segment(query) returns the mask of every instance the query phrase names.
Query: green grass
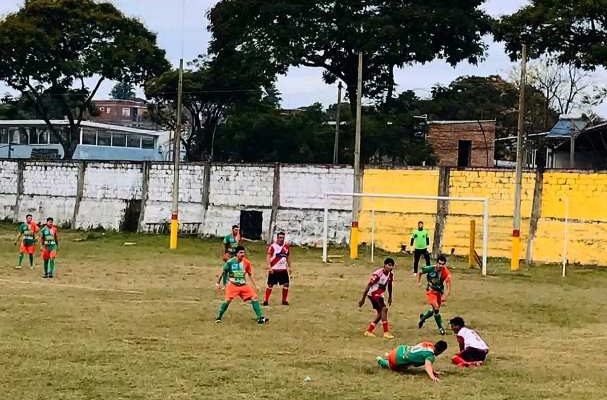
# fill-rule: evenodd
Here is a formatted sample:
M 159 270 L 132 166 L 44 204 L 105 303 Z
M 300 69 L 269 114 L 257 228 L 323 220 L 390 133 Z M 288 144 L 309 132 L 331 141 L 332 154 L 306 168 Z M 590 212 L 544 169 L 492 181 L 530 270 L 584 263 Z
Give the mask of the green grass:
M 356 305 L 372 267 L 368 262 L 322 265 L 319 250 L 293 248 L 295 272 L 289 307 L 279 306 L 280 292 L 275 291 L 267 312 L 272 321 L 266 326 L 256 325 L 250 306 L 235 301 L 221 326 L 213 323 L 221 298 L 213 289 L 221 247 L 216 240 L 181 239 L 179 251 L 168 251 L 168 237 L 72 232 L 60 232 L 62 240 L 58 261 L 59 278 L 51 282 L 41 279 L 40 264 L 36 271 L 13 269 L 16 259 L 12 225 L 0 227 L 0 250 L 4 256 L 0 288 L 0 391 L 2 399 L 377 399 L 603 399 L 607 391 L 605 350 L 607 346 L 606 302 L 607 269 L 571 267 L 569 276 L 562 280 L 558 266 L 537 266 L 512 275 L 504 262 L 491 262 L 486 279 L 454 259 L 454 293 L 443 311 L 445 318 L 461 315 L 486 338 L 492 350 L 486 367 L 461 371 L 448 362 L 457 345 L 453 336 L 447 337 L 450 347 L 436 364 L 444 375 L 441 383 L 433 384 L 421 370 L 400 374 L 378 369 L 373 358 L 400 344 L 439 339 L 432 319 L 419 331 L 416 326 L 418 313 L 425 308 L 423 289 L 417 288 L 409 271 L 410 258 L 397 257 L 395 297 L 390 316 L 396 341 L 366 338 L 361 335 L 373 313 L 367 303 L 361 310 Z M 252 245 L 249 253 L 262 284 L 263 245 Z M 136 242 L 135 246 L 124 246 L 123 242 Z

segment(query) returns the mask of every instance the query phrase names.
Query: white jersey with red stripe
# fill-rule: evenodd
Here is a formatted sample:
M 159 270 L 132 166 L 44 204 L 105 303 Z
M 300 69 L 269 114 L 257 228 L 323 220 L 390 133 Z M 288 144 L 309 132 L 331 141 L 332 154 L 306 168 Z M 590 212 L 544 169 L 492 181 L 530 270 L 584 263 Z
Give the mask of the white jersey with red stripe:
M 484 340 L 480 336 L 477 332 L 471 329 L 463 327 L 458 331 L 457 336 L 463 339 L 464 345 L 464 349 L 470 347 L 481 350 L 488 350 L 488 346 Z
M 288 262 L 289 248 L 288 244 L 280 245 L 276 243 L 272 243 L 268 248 L 267 254 L 270 256 L 270 265 L 271 269 L 275 271 L 282 270 L 286 270 L 288 267 Z
M 393 273 L 391 270 L 387 275 L 382 267 L 373 272 L 370 281 L 371 285 L 372 284 L 367 293 L 368 296 L 375 297 L 383 296 L 389 283 L 393 282 Z

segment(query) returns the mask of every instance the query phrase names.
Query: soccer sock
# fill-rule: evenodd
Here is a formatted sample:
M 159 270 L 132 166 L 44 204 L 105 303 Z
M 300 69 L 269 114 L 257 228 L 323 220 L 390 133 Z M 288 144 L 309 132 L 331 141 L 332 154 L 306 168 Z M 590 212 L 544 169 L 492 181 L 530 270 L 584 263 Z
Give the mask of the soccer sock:
M 452 357 L 452 363 L 458 366 L 466 366 L 466 362 L 459 354 Z
M 252 300 L 251 303 L 251 305 L 258 319 L 262 318 L 263 317 L 263 313 L 262 309 L 258 300 Z
M 441 313 L 435 313 L 434 316 L 435 321 L 439 329 L 443 329 L 442 322 L 442 318 L 440 314 Z
M 50 260 L 46 259 L 44 261 L 43 259 L 44 269 L 44 274 L 47 275 L 48 275 L 48 267 L 49 261 Z
M 386 359 L 381 357 L 377 357 L 377 359 L 376 359 L 379 366 L 383 368 L 389 368 L 389 363 Z
M 30 254 L 29 256 L 30 266 L 33 266 L 34 264 L 34 258 L 33 254 Z
M 217 319 L 221 320 L 228 308 L 230 303 L 226 301 L 224 301 L 220 306 L 218 314 Z
M 282 301 L 283 303 L 288 301 L 288 294 L 289 288 L 287 287 L 283 287 L 282 290 Z
M 376 324 L 375 322 L 371 322 L 368 327 L 367 330 L 368 332 L 372 333 L 374 332 L 376 328 Z
M 387 320 L 385 321 L 383 321 L 382 324 L 383 329 L 384 333 L 390 332 L 389 331 L 389 324 Z
M 272 292 L 272 288 L 267 287 L 265 291 L 264 300 L 264 302 L 268 302 Z
M 49 262 L 49 272 L 53 277 L 55 273 L 55 259 L 50 259 Z
M 18 262 L 18 266 L 21 266 L 23 261 L 24 255 L 25 254 L 21 253 L 19 255 Z
M 424 320 L 424 321 L 431 317 L 434 313 L 432 309 L 431 309 L 422 313 L 422 320 Z

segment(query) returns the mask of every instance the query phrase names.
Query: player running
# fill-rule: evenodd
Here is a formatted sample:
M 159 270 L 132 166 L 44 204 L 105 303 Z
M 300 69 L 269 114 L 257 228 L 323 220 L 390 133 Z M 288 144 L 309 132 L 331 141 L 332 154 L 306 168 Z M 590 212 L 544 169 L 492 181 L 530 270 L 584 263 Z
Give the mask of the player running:
M 424 227 L 423 221 L 419 221 L 417 229 L 412 232 L 411 236 L 410 245 L 414 247 L 414 258 L 413 273 L 416 274 L 418 273 L 418 267 L 421 256 L 423 256 L 425 260 L 426 266 L 431 266 L 430 256 L 427 249 L 430 243 L 429 240 L 429 236 L 428 232 Z
M 456 335 L 459 346 L 460 352 L 455 355 L 452 359 L 453 364 L 462 367 L 482 366 L 486 359 L 489 349 L 487 344 L 475 330 L 466 327 L 464 320 L 460 317 L 455 317 L 449 321 L 451 328 Z
M 289 305 L 288 298 L 291 270 L 290 252 L 288 244 L 285 244 L 285 232 L 279 232 L 276 237 L 276 241 L 268 247 L 266 258 L 268 275 L 267 280 L 267 286 L 264 297 L 263 305 L 268 306 L 270 298 L 274 285 L 282 285 L 282 305 Z
M 59 244 L 57 232 L 57 228 L 54 224 L 54 219 L 49 217 L 46 221 L 46 225 L 40 230 L 42 255 L 44 266 L 44 273 L 43 278 L 53 278 L 55 275 L 55 267 L 56 269 L 55 260 Z
M 438 372 L 434 370 L 433 365 L 437 357 L 447 349 L 447 343 L 441 340 L 434 344 L 430 342 L 422 342 L 414 346 L 402 345 L 398 346 L 389 353 L 385 353 L 385 357 L 376 357 L 376 361 L 380 367 L 393 370 L 393 371 L 402 372 L 411 366 L 417 367 L 424 366 L 426 372 L 432 381 L 439 382 Z
M 445 335 L 446 331 L 443 327 L 442 320 L 440 313 L 440 307 L 442 303 L 445 303 L 451 292 L 451 274 L 446 265 L 446 257 L 442 255 L 437 258 L 437 265 L 424 267 L 417 275 L 417 285 L 420 286 L 421 282 L 421 275 L 424 274 L 427 276 L 427 287 L 426 296 L 428 302 L 432 308 L 420 314 L 420 319 L 417 327 L 421 329 L 425 321 L 433 315 L 441 335 Z
M 19 254 L 18 263 L 15 269 L 21 269 L 25 254 L 28 254 L 29 258 L 30 268 L 34 269 L 34 260 L 36 236 L 39 230 L 38 225 L 33 220 L 33 216 L 30 214 L 26 214 L 26 221 L 19 224 L 18 229 L 18 235 L 15 244 L 19 244 Z
M 392 302 L 393 269 L 395 265 L 393 258 L 386 258 L 383 267 L 374 271 L 367 285 L 359 302 L 359 307 L 362 307 L 367 297 L 368 297 L 374 310 L 376 311 L 376 317 L 369 325 L 363 336 L 375 337 L 375 329 L 377 324 L 381 319 L 384 333 L 383 337 L 387 339 L 392 339 L 395 337 L 389 332 L 388 313 L 388 308 Z M 388 294 L 388 305 L 386 306 L 384 299 L 384 294 L 387 288 Z
M 238 225 L 233 225 L 231 233 L 225 236 L 223 240 L 224 250 L 223 257 L 223 261 L 226 262 L 231 258 L 236 256 L 236 252 L 235 250 L 241 243 L 241 239 L 240 230 Z
M 251 264 L 245 257 L 245 248 L 238 245 L 235 249 L 236 253 L 235 257 L 229 259 L 224 265 L 221 273 L 216 283 L 216 287 L 219 291 L 222 287 L 222 282 L 225 286 L 225 300 L 221 305 L 216 319 L 216 323 L 221 323 L 224 315 L 233 299 L 239 296 L 244 302 L 251 300 L 251 305 L 256 315 L 258 324 L 268 323 L 269 319 L 264 317 L 262 309 L 259 303 L 257 292 L 257 285 L 254 279 Z M 247 284 L 247 275 L 252 284 L 253 288 Z

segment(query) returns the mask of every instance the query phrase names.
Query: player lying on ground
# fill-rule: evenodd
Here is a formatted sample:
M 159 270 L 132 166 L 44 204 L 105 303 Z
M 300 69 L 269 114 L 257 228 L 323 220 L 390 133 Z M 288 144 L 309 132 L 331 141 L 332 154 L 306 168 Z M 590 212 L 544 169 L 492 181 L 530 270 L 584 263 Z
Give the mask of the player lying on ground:
M 42 256 L 44 264 L 44 273 L 43 278 L 53 278 L 55 275 L 55 270 L 56 266 L 55 261 L 59 244 L 57 229 L 53 222 L 53 218 L 48 217 L 46 224 L 40 231 L 41 239 Z
M 19 246 L 19 254 L 18 263 L 16 267 L 17 269 L 21 268 L 25 254 L 29 255 L 30 268 L 34 269 L 34 259 L 36 238 L 36 234 L 39 230 L 37 224 L 35 223 L 31 214 L 26 214 L 26 221 L 19 224 L 18 229 L 18 234 L 16 242 Z
M 369 325 L 364 335 L 370 337 L 375 337 L 374 332 L 377 324 L 381 319 L 384 333 L 383 337 L 389 339 L 395 338 L 389 331 L 388 314 L 388 307 L 392 302 L 393 270 L 395 263 L 392 258 L 386 258 L 383 267 L 374 271 L 367 285 L 359 302 L 359 307 L 362 307 L 365 301 L 365 298 L 369 298 L 371 304 L 376 313 L 375 319 Z M 384 300 L 384 294 L 387 288 L 388 295 L 388 306 Z
M 464 321 L 461 317 L 456 317 L 450 320 L 450 326 L 456 335 L 459 346 L 460 352 L 452 358 L 452 362 L 460 367 L 481 366 L 486 359 L 489 349 L 486 343 L 475 330 L 467 328 Z
M 433 364 L 438 356 L 444 352 L 447 348 L 447 343 L 441 340 L 434 344 L 430 342 L 422 342 L 414 346 L 402 345 L 398 346 L 390 352 L 385 354 L 385 357 L 376 357 L 377 364 L 383 368 L 388 368 L 394 371 L 403 372 L 410 366 L 417 367 L 423 366 L 430 379 L 436 382 L 439 381 L 438 372 L 434 370 Z
M 269 319 L 265 318 L 260 304 L 258 298 L 257 292 L 258 288 L 253 275 L 251 263 L 245 257 L 245 249 L 241 246 L 235 247 L 236 257 L 229 259 L 224 265 L 215 287 L 219 290 L 225 285 L 225 300 L 221 305 L 216 320 L 217 324 L 221 322 L 224 315 L 233 299 L 239 296 L 244 302 L 251 300 L 251 305 L 256 315 L 258 324 L 268 323 Z M 251 283 L 253 287 L 247 285 L 247 275 Z
M 424 274 L 427 276 L 427 282 L 426 297 L 428 302 L 432 308 L 420 314 L 418 328 L 422 328 L 425 321 L 433 315 L 441 335 L 445 335 L 446 332 L 442 324 L 442 318 L 440 314 L 440 310 L 441 304 L 445 303 L 451 292 L 451 274 L 446 265 L 446 257 L 442 255 L 437 258 L 437 265 L 425 267 L 417 274 L 417 285 L 421 285 L 421 275 Z
M 263 305 L 268 307 L 270 298 L 274 285 L 282 285 L 282 305 L 289 305 L 288 298 L 291 271 L 290 250 L 288 244 L 285 244 L 285 232 L 279 232 L 276 237 L 276 241 L 268 247 L 266 258 L 268 275 L 267 280 L 267 286 L 264 297 Z

